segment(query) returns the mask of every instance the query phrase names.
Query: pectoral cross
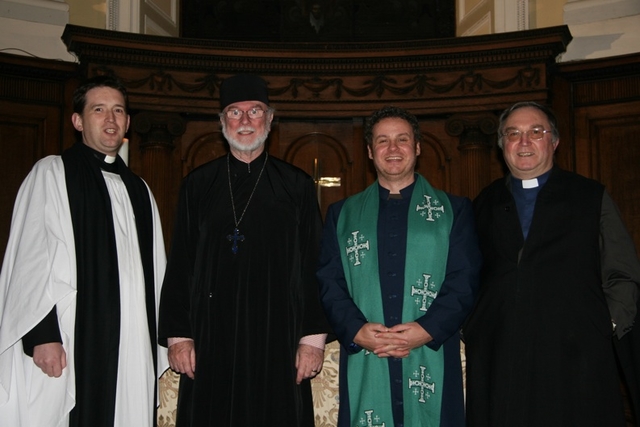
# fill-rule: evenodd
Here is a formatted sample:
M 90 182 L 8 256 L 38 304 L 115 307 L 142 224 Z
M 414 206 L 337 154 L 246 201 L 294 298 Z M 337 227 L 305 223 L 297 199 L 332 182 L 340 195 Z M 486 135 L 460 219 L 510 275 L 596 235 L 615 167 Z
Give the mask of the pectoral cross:
M 233 254 L 237 254 L 238 250 L 238 242 L 240 242 L 244 241 L 244 235 L 238 234 L 240 233 L 238 228 L 234 228 L 233 234 L 228 235 L 227 238 L 230 241 L 232 241 L 232 245 L 231 250 Z

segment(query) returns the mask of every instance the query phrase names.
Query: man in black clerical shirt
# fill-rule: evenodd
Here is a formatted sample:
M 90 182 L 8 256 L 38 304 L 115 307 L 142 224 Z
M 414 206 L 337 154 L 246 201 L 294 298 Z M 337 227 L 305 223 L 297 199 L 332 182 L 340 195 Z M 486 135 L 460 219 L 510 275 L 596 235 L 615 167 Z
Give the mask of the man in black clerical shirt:
M 486 187 L 474 201 L 480 243 L 484 259 L 479 298 L 464 332 L 467 360 L 467 417 L 469 427 L 555 426 L 612 427 L 625 425 L 620 383 L 614 353 L 614 345 L 626 340 L 635 318 L 640 269 L 633 243 L 610 196 L 602 184 L 554 166 L 554 154 L 560 141 L 555 116 L 547 107 L 533 102 L 521 102 L 505 110 L 499 122 L 499 143 L 510 174 Z
M 265 80 L 253 75 L 237 75 L 224 80 L 220 89 L 222 131 L 229 144 L 229 153 L 192 171 L 183 181 L 160 309 L 160 342 L 168 344 L 170 366 L 181 375 L 177 414 L 177 427 L 197 426 L 238 427 L 252 426 L 311 427 L 314 421 L 309 378 L 315 377 L 322 367 L 327 324 L 320 306 L 315 272 L 321 227 L 321 219 L 312 178 L 296 167 L 269 155 L 265 148 L 274 113 L 270 105 Z

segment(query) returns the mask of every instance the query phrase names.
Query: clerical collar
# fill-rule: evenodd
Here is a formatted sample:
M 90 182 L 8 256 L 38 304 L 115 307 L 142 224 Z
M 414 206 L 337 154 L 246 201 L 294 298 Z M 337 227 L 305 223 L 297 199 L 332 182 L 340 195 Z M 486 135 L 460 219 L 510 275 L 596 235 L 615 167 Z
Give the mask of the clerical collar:
M 531 179 L 522 180 L 515 177 L 511 175 L 512 188 L 518 190 L 522 189 L 526 190 L 535 189 L 542 186 L 546 183 L 551 172 L 551 169 L 543 174 L 535 178 Z
M 107 155 L 103 153 L 96 150 L 82 142 L 79 142 L 85 150 L 91 153 L 96 162 L 101 169 L 108 172 L 115 173 L 119 173 L 118 168 L 117 157 Z
M 232 154 L 229 155 L 231 169 L 232 167 L 236 173 L 246 173 L 250 174 L 254 171 L 260 171 L 265 161 L 267 153 L 265 149 L 261 154 L 251 162 L 247 163 L 238 159 Z
M 391 194 L 389 190 L 383 187 L 379 184 L 379 190 L 380 198 L 384 200 L 395 200 L 411 198 L 412 193 L 415 186 L 416 180 L 408 186 L 400 190 L 399 194 L 397 193 Z

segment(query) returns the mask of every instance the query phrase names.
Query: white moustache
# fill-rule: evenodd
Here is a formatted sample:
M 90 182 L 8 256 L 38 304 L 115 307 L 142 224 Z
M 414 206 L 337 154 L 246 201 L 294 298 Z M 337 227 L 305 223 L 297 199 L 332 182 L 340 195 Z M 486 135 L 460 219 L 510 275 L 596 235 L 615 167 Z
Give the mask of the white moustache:
M 242 126 L 238 128 L 236 132 L 238 133 L 247 132 L 255 132 L 256 130 L 256 129 L 250 126 Z

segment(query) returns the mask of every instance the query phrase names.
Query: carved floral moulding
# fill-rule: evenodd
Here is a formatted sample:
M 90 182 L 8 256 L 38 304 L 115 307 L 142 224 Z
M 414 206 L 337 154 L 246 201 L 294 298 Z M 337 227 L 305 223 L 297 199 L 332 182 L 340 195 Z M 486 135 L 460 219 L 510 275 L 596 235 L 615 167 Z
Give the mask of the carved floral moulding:
M 473 71 L 463 71 L 452 73 L 359 76 L 337 77 L 315 77 L 265 76 L 269 86 L 270 101 L 278 111 L 298 110 L 334 111 L 338 102 L 343 113 L 350 108 L 356 111 L 371 110 L 370 103 L 389 103 L 420 104 L 422 109 L 440 109 L 447 106 L 456 106 L 457 110 L 464 110 L 463 105 L 471 96 L 475 99 L 472 105 L 493 105 L 507 95 L 506 103 L 513 102 L 510 96 L 538 99 L 546 96 L 546 74 L 542 66 L 521 68 L 513 67 L 508 69 Z M 127 70 L 97 65 L 90 70 L 90 75 L 99 74 L 117 75 L 129 90 L 131 106 L 135 108 L 172 111 L 177 107 L 182 107 L 182 112 L 209 112 L 217 106 L 219 87 L 225 76 L 214 74 L 200 74 L 170 73 L 159 70 L 153 71 L 143 69 Z
M 342 115 L 367 111 L 391 102 L 402 103 L 425 112 L 443 111 L 453 107 L 458 111 L 478 109 L 483 105 L 505 104 L 522 99 L 546 99 L 548 69 L 571 39 L 567 26 L 486 36 L 404 42 L 340 44 L 322 45 L 307 43 L 257 43 L 183 39 L 123 33 L 68 25 L 62 37 L 69 49 L 77 55 L 88 74 L 114 74 L 121 78 L 130 90 L 132 108 L 173 110 L 178 106 L 183 112 L 208 113 L 216 107 L 220 82 L 229 75 L 244 72 L 260 74 L 268 81 L 272 103 L 284 115 L 305 115 L 307 110 L 322 115 L 333 115 L 338 107 Z

